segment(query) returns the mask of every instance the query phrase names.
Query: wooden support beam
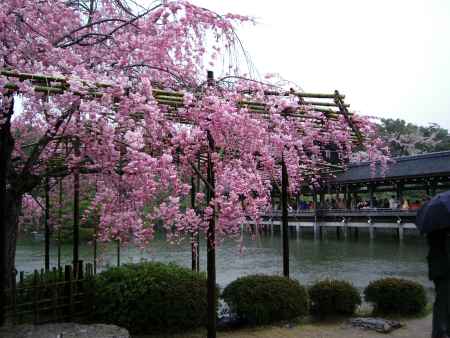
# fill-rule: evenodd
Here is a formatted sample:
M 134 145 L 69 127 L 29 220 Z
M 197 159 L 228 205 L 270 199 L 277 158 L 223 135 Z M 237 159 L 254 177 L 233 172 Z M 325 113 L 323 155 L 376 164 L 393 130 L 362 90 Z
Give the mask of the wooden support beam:
M 61 235 L 62 223 L 63 225 L 62 218 L 63 198 L 63 178 L 59 178 L 59 190 L 58 211 L 58 219 L 59 223 L 58 230 L 58 236 L 57 241 L 58 239 L 57 250 L 57 266 L 59 270 L 61 267 L 61 239 L 62 241 Z
M 329 102 L 313 101 L 303 101 L 302 104 L 315 106 L 332 107 L 338 107 L 338 105 L 337 104 L 333 102 Z M 349 104 L 345 104 L 346 107 L 350 107 L 350 105 Z
M 192 271 L 197 271 L 197 253 L 198 243 L 195 234 L 191 234 L 191 267 Z M 190 200 L 191 208 L 195 210 L 195 197 L 197 188 L 196 187 L 194 178 L 192 175 L 191 179 L 191 183 Z
M 282 238 L 283 250 L 283 275 L 289 279 L 289 240 L 288 211 L 288 174 L 285 162 L 283 157 L 281 166 L 282 168 L 282 183 L 281 181 L 282 188 L 281 195 L 282 217 L 282 228 L 283 234 L 282 232 L 283 240 Z
M 49 189 L 50 191 L 49 184 L 49 179 L 48 175 L 45 179 L 44 186 L 45 207 L 44 216 L 45 240 L 44 259 L 44 267 L 47 273 L 50 269 L 50 227 L 49 223 L 50 213 L 50 204 Z
M 213 213 L 209 222 L 207 232 L 207 306 L 207 338 L 216 338 L 216 284 L 215 245 L 215 207 Z M 214 170 L 210 152 L 208 154 L 208 165 L 207 169 L 208 173 L 207 178 L 209 184 L 207 186 L 207 202 L 209 204 L 215 196 L 214 189 L 215 185 Z M 209 141 L 211 152 L 214 148 L 214 141 L 208 132 L 209 137 Z
M 347 122 L 352 129 L 355 133 L 360 143 L 364 142 L 363 141 L 363 136 L 359 130 L 355 125 L 352 120 L 347 108 L 344 103 L 342 95 L 341 96 L 337 90 L 335 90 L 335 94 L 334 101 L 338 106 L 340 111 L 344 116 Z
M 207 338 L 216 338 L 216 313 L 217 309 L 216 294 L 216 276 L 215 233 L 215 225 L 216 211 L 214 205 L 211 218 L 208 225 L 207 234 L 207 315 Z M 207 193 L 206 197 L 208 206 L 215 197 L 215 176 L 211 153 L 215 151 L 215 142 L 210 132 L 207 131 L 208 148 L 207 161 Z M 214 86 L 214 75 L 212 71 L 207 71 L 207 86 Z

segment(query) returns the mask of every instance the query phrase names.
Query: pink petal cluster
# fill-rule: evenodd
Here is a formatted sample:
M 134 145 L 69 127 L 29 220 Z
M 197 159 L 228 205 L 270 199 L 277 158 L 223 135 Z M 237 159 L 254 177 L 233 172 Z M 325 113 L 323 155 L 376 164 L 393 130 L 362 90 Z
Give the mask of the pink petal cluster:
M 264 95 L 265 90 L 274 91 L 274 87 L 243 79 L 232 83 L 219 82 L 207 85 L 204 80 L 209 56 L 213 61 L 237 45 L 234 24 L 252 20 L 244 16 L 229 14 L 221 16 L 185 1 L 163 1 L 152 9 L 133 16 L 111 0 L 99 0 L 97 8 L 88 15 L 79 8 L 68 6 L 68 1 L 5 0 L 0 7 L 0 68 L 8 68 L 21 72 L 46 74 L 67 79 L 71 89 L 59 95 L 46 96 L 35 92 L 30 81 L 7 80 L 18 85 L 24 110 L 14 118 L 12 127 L 16 136 L 15 155 L 18 159 L 16 171 L 28 170 L 35 175 L 43 175 L 51 169 L 47 164 L 58 157 L 63 158 L 66 172 L 83 172 L 82 192 L 90 204 L 83 216 L 98 218 L 98 235 L 101 240 L 133 241 L 144 246 L 153 238 L 156 224 L 162 225 L 171 241 L 177 242 L 188 236 L 205 231 L 211 217 L 216 217 L 217 242 L 226 237 L 240 238 L 240 228 L 251 221 L 258 225 L 271 204 L 271 193 L 281 181 L 281 160 L 286 163 L 289 176 L 289 191 L 295 192 L 305 185 L 319 185 L 321 168 L 326 161 L 324 149 L 331 147 L 338 152 L 342 163 L 347 163 L 355 149 L 348 123 L 343 117 L 331 122 L 323 114 L 301 105 L 297 96 L 282 94 L 286 91 L 279 88 L 279 95 Z M 196 193 L 196 208 L 189 206 L 190 177 L 197 175 L 196 167 L 203 177 L 207 177 L 205 157 L 209 153 L 215 173 L 214 198 L 207 204 L 203 190 Z M 369 120 L 353 115 L 353 120 L 365 136 L 364 143 L 370 160 L 386 163 L 388 155 Z M 174 109 L 157 103 L 152 90 L 161 89 L 183 92 L 184 106 Z M 241 101 L 256 101 L 265 109 L 265 114 L 255 113 Z M 36 141 L 45 137 L 48 141 L 29 162 Z M 174 114 L 184 121 L 191 121 L 188 125 L 175 122 L 170 117 Z M 214 148 L 209 147 L 208 134 L 214 141 Z M 101 97 L 92 97 L 92 91 L 101 92 Z M 2 93 L 6 81 L 0 76 Z M 72 189 L 65 187 L 67 198 Z M 52 198 L 56 199 L 56 190 L 52 190 Z M 109 84 L 99 88 L 98 83 Z

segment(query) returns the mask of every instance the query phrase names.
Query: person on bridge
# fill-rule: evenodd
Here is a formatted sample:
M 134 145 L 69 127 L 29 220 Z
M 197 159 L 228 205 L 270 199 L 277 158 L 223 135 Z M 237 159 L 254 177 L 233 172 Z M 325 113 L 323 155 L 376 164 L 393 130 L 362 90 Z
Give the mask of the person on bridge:
M 389 198 L 389 208 L 393 209 L 397 209 L 398 205 L 397 201 L 394 196 L 391 196 L 390 200 Z

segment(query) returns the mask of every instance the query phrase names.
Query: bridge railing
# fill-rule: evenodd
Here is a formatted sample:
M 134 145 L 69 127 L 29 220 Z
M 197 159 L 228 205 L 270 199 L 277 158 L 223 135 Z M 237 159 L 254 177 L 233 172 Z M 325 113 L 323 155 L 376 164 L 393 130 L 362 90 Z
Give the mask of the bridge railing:
M 321 209 L 291 210 L 289 212 L 289 217 L 303 217 L 319 215 L 322 217 L 330 216 L 353 217 L 361 216 L 374 217 L 415 217 L 417 213 L 417 210 L 389 209 L 391 208 L 365 208 L 363 209 Z M 281 217 L 281 210 L 273 210 L 266 214 L 267 217 Z

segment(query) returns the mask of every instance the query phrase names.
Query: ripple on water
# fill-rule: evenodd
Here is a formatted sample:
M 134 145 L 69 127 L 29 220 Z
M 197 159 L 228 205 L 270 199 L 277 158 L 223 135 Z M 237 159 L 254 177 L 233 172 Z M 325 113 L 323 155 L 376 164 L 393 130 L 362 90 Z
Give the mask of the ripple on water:
M 423 284 L 430 289 L 432 285 L 427 279 L 427 269 L 425 259 L 427 249 L 425 241 L 420 238 L 408 238 L 401 244 L 391 238 L 382 238 L 371 241 L 364 237 L 359 240 L 339 240 L 331 238 L 320 241 L 308 237 L 300 239 L 290 238 L 290 269 L 293 278 L 299 279 L 302 284 L 309 284 L 322 278 L 337 278 L 351 281 L 357 287 L 362 289 L 372 280 L 384 277 L 393 276 L 411 279 Z M 244 254 L 240 253 L 239 244 L 234 241 L 225 241 L 217 250 L 217 282 L 222 287 L 240 276 L 257 273 L 282 274 L 282 249 L 280 236 L 276 233 L 275 235 L 263 235 L 254 240 L 244 238 Z M 142 251 L 132 246 L 121 248 L 121 262 L 138 262 L 143 259 L 166 262 L 173 262 L 187 267 L 191 266 L 191 253 L 190 244 L 171 245 L 159 234 L 151 244 L 148 250 Z M 24 237 L 19 240 L 17 247 L 16 265 L 18 270 L 29 272 L 43 267 L 43 241 Z M 111 243 L 99 245 L 100 256 L 98 262 L 99 269 L 116 264 L 116 244 Z M 87 262 L 93 262 L 93 244 L 83 243 L 80 247 L 80 258 Z M 62 246 L 62 264 L 70 264 L 72 251 L 70 243 Z M 202 241 L 200 263 L 202 271 L 206 270 L 205 243 Z M 57 254 L 55 245 L 51 245 L 51 264 L 56 265 Z

